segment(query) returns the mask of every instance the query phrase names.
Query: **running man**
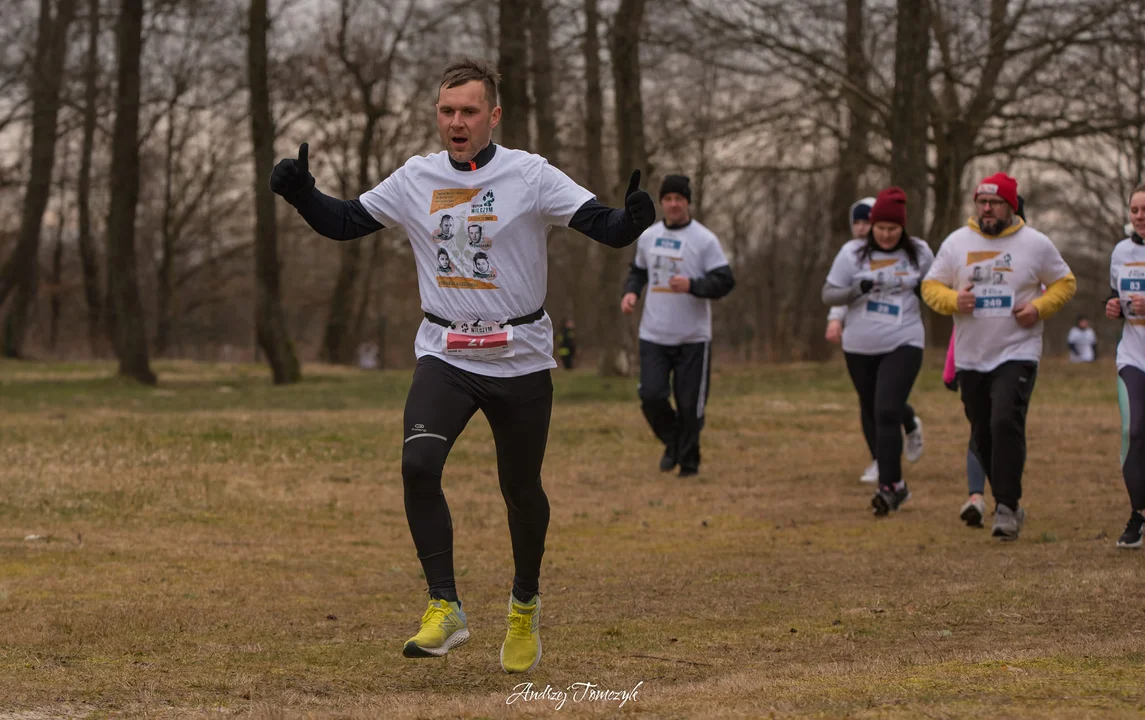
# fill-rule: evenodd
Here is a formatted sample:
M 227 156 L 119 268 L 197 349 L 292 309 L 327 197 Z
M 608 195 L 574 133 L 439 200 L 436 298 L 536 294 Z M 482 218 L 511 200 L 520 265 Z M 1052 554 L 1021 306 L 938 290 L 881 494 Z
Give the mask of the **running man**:
M 906 194 L 899 188 L 893 187 L 880 191 L 870 215 L 872 226 L 866 237 L 853 239 L 839 250 L 822 290 L 822 300 L 830 306 L 847 306 L 842 342 L 849 373 L 858 395 L 864 435 L 877 463 L 879 486 L 870 503 L 875 516 L 882 517 L 899 508 L 911 496 L 900 471 L 903 439 L 900 429 L 907 399 L 921 367 L 925 336 L 918 294 L 919 283 L 935 258 L 927 243 L 906 233 Z
M 984 528 L 985 504 L 984 498 L 986 478 L 974 447 L 972 435 L 968 444 L 966 467 L 967 487 L 969 497 L 959 510 L 959 517 L 969 528 Z M 959 391 L 955 358 L 955 333 L 952 329 L 944 367 L 943 380 L 946 387 L 953 392 Z M 1019 194 L 1016 214 L 1023 222 L 1027 221 L 1023 196 Z
M 917 417 L 913 407 L 909 403 L 904 406 L 902 425 L 905 436 L 904 453 L 909 462 L 914 463 L 920 461 L 924 448 L 924 440 L 921 419 Z M 849 208 L 853 240 L 867 238 L 871 229 L 870 213 L 876 201 L 873 197 L 861 198 Z M 873 483 L 879 480 L 878 465 L 875 459 L 876 449 L 872 443 L 875 436 L 874 421 L 864 414 L 862 418 L 862 429 L 870 453 L 871 461 L 860 476 L 860 482 Z M 828 313 L 828 321 L 825 338 L 829 343 L 840 344 L 842 337 L 847 309 L 846 305 L 832 306 Z
M 650 285 L 639 328 L 640 364 L 639 394 L 645 418 L 665 448 L 659 466 L 666 473 L 679 465 L 679 478 L 697 475 L 700 463 L 700 440 L 710 379 L 711 301 L 725 296 L 734 288 L 735 280 L 716 235 L 690 216 L 690 181 L 686 176 L 670 175 L 664 178 L 659 195 L 665 218 L 641 234 L 622 298 L 622 313 L 631 314 L 646 283 Z M 676 409 L 668 400 L 675 390 Z
M 1106 305 L 1106 316 L 1111 319 L 1124 318 L 1122 335 L 1117 352 L 1118 384 L 1122 431 L 1121 457 L 1123 478 L 1129 496 L 1131 511 L 1129 520 L 1117 543 L 1118 547 L 1130 549 L 1142 548 L 1145 523 L 1145 239 L 1145 184 L 1136 187 L 1130 198 L 1129 209 L 1133 232 L 1116 246 L 1112 254 L 1110 271 L 1111 295 Z
M 1009 542 L 1018 538 L 1026 513 L 1019 505 L 1026 454 L 1025 422 L 1041 356 L 1044 320 L 1060 310 L 1076 291 L 1076 279 L 1049 238 L 1026 225 L 1018 215 L 1017 181 L 1002 172 L 984 179 L 973 193 L 977 216 L 968 220 L 967 226 L 951 233 L 943 242 L 922 288 L 923 297 L 934 311 L 954 316 L 956 365 L 965 413 L 971 425 L 973 448 L 991 486 L 996 505 L 992 536 Z M 976 277 L 991 279 L 990 283 L 972 281 Z M 1038 294 L 1042 285 L 1047 286 L 1044 295 Z M 992 282 L 1001 275 L 1002 283 Z
M 380 184 L 354 200 L 337 200 L 319 192 L 308 169 L 308 145 L 301 145 L 298 158 L 281 160 L 271 176 L 272 189 L 285 198 L 319 234 L 337 240 L 351 240 L 390 226 L 406 229 L 415 258 L 424 317 L 415 340 L 416 367 L 406 403 L 402 467 L 406 515 L 431 596 L 418 633 L 403 645 L 405 657 L 442 656 L 469 638 L 467 619 L 458 596 L 454 576 L 452 523 L 441 482 L 446 457 L 471 417 L 480 409 L 489 421 L 496 447 L 499 484 L 507 506 L 515 572 L 509 601 L 508 629 L 500 655 L 505 672 L 524 672 L 535 668 L 541 659 L 539 575 L 550 512 L 540 476 L 552 408 L 553 328 L 543 306 L 547 288 L 547 237 L 550 226 L 568 226 L 612 248 L 630 246 L 655 219 L 655 204 L 639 186 L 639 170 L 632 174 L 623 210 L 607 208 L 540 156 L 491 144 L 492 131 L 502 116 L 497 101 L 499 74 L 485 61 L 464 60 L 446 68 L 439 87 L 437 126 L 445 152 L 413 157 Z M 460 251 L 470 239 L 439 219 L 443 213 L 498 230 L 498 274 Z M 443 276 L 437 254 L 438 247 L 449 246 L 455 273 Z

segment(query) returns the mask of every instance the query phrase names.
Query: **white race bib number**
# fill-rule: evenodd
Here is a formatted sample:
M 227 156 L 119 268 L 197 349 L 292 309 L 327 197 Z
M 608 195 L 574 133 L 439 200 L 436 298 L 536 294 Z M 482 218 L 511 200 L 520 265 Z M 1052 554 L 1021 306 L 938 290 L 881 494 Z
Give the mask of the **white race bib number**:
M 1133 312 L 1131 299 L 1132 295 L 1145 294 L 1145 266 L 1131 266 L 1121 265 L 1117 267 L 1118 288 L 1119 296 L 1123 306 L 1123 314 L 1127 319 L 1141 317 Z
M 985 286 L 976 286 L 973 290 L 975 297 L 975 304 L 972 316 L 979 318 L 996 318 L 1009 317 L 1013 314 L 1014 306 L 1014 293 L 1009 287 Z
M 865 313 L 866 318 L 875 322 L 894 325 L 901 324 L 903 310 L 900 298 L 873 298 L 866 300 Z
M 479 360 L 490 360 L 514 356 L 513 326 L 507 325 L 503 327 L 496 323 L 490 324 L 464 325 L 460 328 L 446 328 L 444 335 L 444 344 L 443 353 L 448 356 Z

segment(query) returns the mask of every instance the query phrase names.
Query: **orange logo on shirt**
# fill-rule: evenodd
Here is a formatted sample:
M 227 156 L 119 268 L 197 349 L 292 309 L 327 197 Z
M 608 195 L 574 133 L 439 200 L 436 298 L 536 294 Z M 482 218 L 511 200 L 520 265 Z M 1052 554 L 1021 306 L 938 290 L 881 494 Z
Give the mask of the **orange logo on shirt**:
M 967 266 L 971 266 L 997 257 L 1002 254 L 1001 251 L 979 251 L 975 252 L 969 252 L 967 255 Z
M 870 270 L 873 271 L 896 265 L 900 261 L 896 259 L 891 259 L 884 259 L 876 260 L 872 259 L 870 262 Z
M 461 204 L 470 202 L 480 193 L 481 189 L 455 188 L 434 190 L 429 214 L 433 214 L 441 210 L 451 208 Z
M 500 289 L 496 284 L 473 278 L 444 276 L 438 276 L 437 281 L 438 287 L 442 288 L 465 289 L 490 290 Z

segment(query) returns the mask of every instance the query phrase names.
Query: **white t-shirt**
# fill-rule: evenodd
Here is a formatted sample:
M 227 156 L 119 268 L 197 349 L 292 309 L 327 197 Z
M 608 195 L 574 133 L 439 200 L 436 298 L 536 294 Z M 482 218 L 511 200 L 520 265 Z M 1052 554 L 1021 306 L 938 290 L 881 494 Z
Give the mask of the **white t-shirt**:
M 1087 363 L 1095 361 L 1096 332 L 1091 328 L 1083 329 L 1075 326 L 1069 331 L 1067 340 L 1068 344 L 1073 346 L 1074 350 L 1071 350 L 1070 357 L 1071 362 Z
M 867 258 L 860 260 L 859 252 L 867 243 L 867 239 L 855 239 L 844 244 L 835 258 L 827 278 L 828 283 L 837 287 L 850 288 L 857 282 L 868 279 L 874 283 L 873 290 L 853 301 L 846 309 L 842 339 L 843 351 L 854 354 L 881 355 L 903 346 L 923 348 L 925 344 L 925 332 L 920 313 L 920 302 L 915 290 L 934 259 L 934 254 L 925 242 L 917 238 L 910 238 L 917 251 L 919 267 L 912 266 L 905 250 L 899 249 L 890 253 L 875 249 Z
M 1120 297 L 1124 322 L 1122 336 L 1118 346 L 1116 362 L 1118 369 L 1129 365 L 1145 371 L 1145 317 L 1134 314 L 1130 304 L 1130 296 L 1145 293 L 1145 246 L 1139 245 L 1127 238 L 1121 241 L 1114 249 L 1111 256 L 1110 279 L 1111 288 L 1117 291 Z
M 1000 237 L 987 237 L 968 226 L 956 230 L 945 239 L 926 278 L 960 291 L 971 283 L 977 298 L 973 314 L 955 313 L 954 318 L 956 367 L 961 370 L 989 372 L 1008 361 L 1041 361 L 1044 322 L 1040 320 L 1031 328 L 1023 328 L 1014 317 L 1014 309 L 1037 298 L 1043 285 L 1047 286 L 1068 276 L 1070 269 L 1050 239 L 1042 233 L 1024 225 L 1014 233 Z
M 676 293 L 669 288 L 669 279 L 677 275 L 689 278 L 698 278 L 715 269 L 728 264 L 717 237 L 698 221 L 693 220 L 681 228 L 668 229 L 663 221 L 657 222 L 642 233 L 637 242 L 635 266 L 648 271 L 648 292 L 644 304 L 639 331 L 640 339 L 662 345 L 673 346 L 689 343 L 711 342 L 711 299 L 697 297 L 689 293 Z
M 459 324 L 477 321 L 498 322 L 530 314 L 541 308 L 547 293 L 547 235 L 551 225 L 567 226 L 575 212 L 594 196 L 538 155 L 498 146 L 489 164 L 472 171 L 455 170 L 444 151 L 427 156 L 414 156 L 376 187 L 362 194 L 359 201 L 374 218 L 387 227 L 401 226 L 407 231 L 414 255 L 423 310 Z M 416 357 L 434 356 L 466 371 L 496 377 L 515 377 L 557 366 L 552 358 L 553 336 L 551 319 L 546 314 L 541 320 L 512 328 L 511 355 L 482 360 L 445 353 L 447 329 L 423 319 L 415 341 Z

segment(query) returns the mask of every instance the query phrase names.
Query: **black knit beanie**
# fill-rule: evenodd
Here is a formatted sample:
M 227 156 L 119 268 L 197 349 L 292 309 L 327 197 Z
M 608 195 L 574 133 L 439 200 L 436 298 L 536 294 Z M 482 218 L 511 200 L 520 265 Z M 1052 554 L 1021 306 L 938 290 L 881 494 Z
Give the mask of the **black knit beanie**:
M 681 195 L 690 202 L 691 198 L 690 182 L 688 177 L 680 175 L 668 175 L 663 180 L 659 193 L 659 198 L 663 198 L 667 193 L 677 193 Z

